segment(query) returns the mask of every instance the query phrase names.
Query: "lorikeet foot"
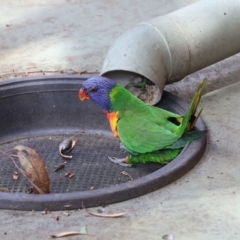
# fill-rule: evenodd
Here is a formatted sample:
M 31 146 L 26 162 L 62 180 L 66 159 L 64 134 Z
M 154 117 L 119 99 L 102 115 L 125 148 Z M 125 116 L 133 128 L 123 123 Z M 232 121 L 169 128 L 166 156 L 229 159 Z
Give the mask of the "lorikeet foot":
M 108 159 L 114 163 L 116 163 L 120 165 L 121 166 L 127 167 L 131 167 L 134 165 L 132 164 L 128 164 L 127 161 L 127 156 L 126 158 L 122 158 L 108 157 Z

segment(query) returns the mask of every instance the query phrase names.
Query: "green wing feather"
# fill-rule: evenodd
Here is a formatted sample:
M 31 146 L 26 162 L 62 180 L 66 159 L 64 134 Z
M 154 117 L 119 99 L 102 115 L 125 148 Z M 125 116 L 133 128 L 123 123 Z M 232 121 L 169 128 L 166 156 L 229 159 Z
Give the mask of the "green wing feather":
M 125 116 L 120 119 L 117 124 L 118 132 L 121 141 L 124 146 L 129 152 L 134 153 L 145 153 L 154 151 L 159 150 L 165 147 L 174 143 L 179 137 L 163 126 L 161 126 L 147 119 L 137 117 L 131 116 Z

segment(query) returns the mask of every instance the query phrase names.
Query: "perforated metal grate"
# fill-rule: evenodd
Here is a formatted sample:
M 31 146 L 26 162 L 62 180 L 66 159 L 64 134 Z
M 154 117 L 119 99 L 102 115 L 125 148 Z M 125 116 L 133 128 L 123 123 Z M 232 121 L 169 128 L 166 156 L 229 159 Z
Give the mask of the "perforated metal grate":
M 79 191 L 102 188 L 122 183 L 129 181 L 129 177 L 121 172 L 125 171 L 134 179 L 139 178 L 155 171 L 162 166 L 158 164 L 138 164 L 136 168 L 130 168 L 122 167 L 109 161 L 107 156 L 124 157 L 127 155 L 126 150 L 120 148 L 119 143 L 116 139 L 107 136 L 101 135 L 83 133 L 76 136 L 77 141 L 76 145 L 72 151 L 73 158 L 69 160 L 62 158 L 58 151 L 59 144 L 70 136 L 51 136 L 31 138 L 13 142 L 0 146 L 0 150 L 6 151 L 17 145 L 24 145 L 33 148 L 44 160 L 47 167 L 51 183 L 51 193 L 59 193 Z M 31 187 L 30 183 L 26 180 L 16 168 L 10 159 L 1 154 L 0 183 L 0 188 L 7 188 L 11 192 L 26 192 Z M 68 161 L 64 168 L 55 172 L 55 166 L 65 161 Z M 66 172 L 70 172 L 74 174 L 74 177 L 70 179 L 64 176 Z M 13 179 L 13 174 L 15 170 L 19 173 L 19 178 L 16 180 Z

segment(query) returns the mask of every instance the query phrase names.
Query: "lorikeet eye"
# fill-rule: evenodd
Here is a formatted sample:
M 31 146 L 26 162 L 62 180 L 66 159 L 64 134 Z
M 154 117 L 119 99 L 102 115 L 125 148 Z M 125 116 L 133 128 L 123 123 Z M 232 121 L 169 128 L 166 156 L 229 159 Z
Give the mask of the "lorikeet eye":
M 92 87 L 87 90 L 90 92 L 97 92 L 99 90 L 97 89 L 98 88 Z

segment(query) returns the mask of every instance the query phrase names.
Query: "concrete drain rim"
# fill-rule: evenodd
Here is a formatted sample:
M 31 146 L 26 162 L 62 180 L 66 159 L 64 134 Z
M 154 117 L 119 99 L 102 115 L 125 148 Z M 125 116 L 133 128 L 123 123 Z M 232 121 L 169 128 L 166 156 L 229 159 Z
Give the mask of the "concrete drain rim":
M 86 191 L 66 193 L 52 193 L 44 195 L 37 195 L 21 193 L 12 193 L 0 192 L 0 208 L 3 209 L 30 210 L 42 211 L 43 210 L 65 210 L 78 209 L 90 207 L 102 206 L 131 199 L 149 193 L 165 186 L 173 182 L 185 174 L 190 170 L 198 163 L 202 156 L 206 147 L 207 141 L 207 137 L 206 135 L 189 144 L 173 161 L 156 171 L 138 179 L 129 182 L 123 183 L 105 188 L 95 189 Z M 38 91 L 39 86 L 50 85 L 54 86 L 55 91 L 62 91 L 66 86 L 70 86 L 77 92 L 81 85 L 81 82 L 91 76 L 87 75 L 77 76 L 61 75 L 59 76 L 47 76 L 4 81 L 0 83 L 0 103 L 2 98 L 13 96 L 13 92 L 21 88 L 26 88 L 34 86 L 35 90 L 33 91 Z M 181 99 L 174 95 L 169 93 L 165 93 L 172 103 L 172 104 L 176 104 L 183 109 L 187 108 L 188 104 Z M 196 128 L 202 130 L 207 129 L 202 118 L 200 118 L 197 123 Z M 12 136 L 7 137 L 0 140 L 0 144 L 9 141 Z M 57 87 L 59 83 L 64 86 L 63 89 Z

